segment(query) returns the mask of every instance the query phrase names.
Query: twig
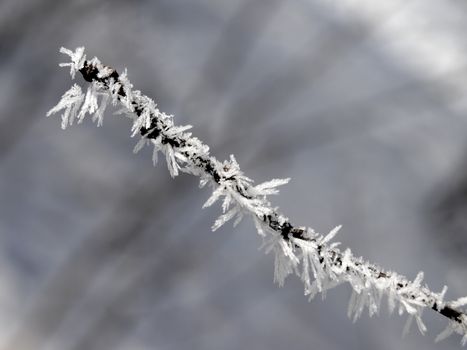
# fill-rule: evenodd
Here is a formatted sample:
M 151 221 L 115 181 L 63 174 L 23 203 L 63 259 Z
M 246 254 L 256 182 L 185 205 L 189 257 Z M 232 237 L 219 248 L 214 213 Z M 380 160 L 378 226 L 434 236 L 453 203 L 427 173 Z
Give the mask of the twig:
M 389 312 L 398 307 L 399 314 L 408 313 L 409 317 L 404 332 L 408 331 L 412 320 L 416 320 L 419 329 L 422 334 L 427 330 L 421 319 L 422 311 L 428 307 L 449 319 L 447 327 L 435 340 L 441 340 L 453 333 L 461 334 L 463 346 L 467 343 L 467 314 L 461 308 L 467 305 L 467 297 L 450 302 L 443 301 L 447 286 L 439 293 L 432 292 L 426 285 L 422 285 L 423 273 L 419 273 L 413 282 L 393 271 L 387 271 L 358 257 L 353 256 L 349 248 L 343 251 L 337 248 L 339 243 L 331 241 L 339 230 L 340 225 L 324 236 L 309 228 L 295 226 L 268 201 L 267 196 L 278 193 L 277 187 L 287 183 L 290 179 L 276 179 L 254 186 L 253 181 L 244 175 L 232 154 L 229 161 L 220 162 L 209 154 L 209 147 L 186 131 L 192 126 L 174 126 L 173 117 L 160 112 L 153 100 L 134 89 L 127 77 L 126 71 L 121 74 L 109 67 L 101 64 L 97 58 L 87 60 L 82 47 L 72 51 L 62 48 L 61 52 L 71 56 L 71 62 L 59 66 L 69 66 L 72 79 L 78 71 L 90 84 L 85 94 L 77 84 L 65 93 L 59 103 L 47 113 L 48 116 L 62 110 L 62 129 L 72 124 L 75 119 L 82 122 L 86 114 L 92 114 L 98 125 L 102 125 L 103 115 L 108 102 L 121 107 L 118 113 L 127 115 L 133 122 L 132 136 L 141 135 L 134 152 L 149 144 L 154 145 L 153 162 L 156 163 L 159 150 L 165 155 L 171 177 L 177 176 L 180 171 L 200 176 L 200 188 L 209 183 L 213 188 L 213 193 L 203 207 L 210 206 L 223 197 L 222 209 L 223 213 L 215 222 L 211 229 L 215 230 L 234 217 L 234 226 L 246 215 L 253 217 L 257 231 L 263 238 L 263 246 L 266 252 L 275 252 L 275 281 L 282 285 L 288 274 L 295 273 L 300 277 L 310 300 L 316 295 L 345 282 L 349 283 L 353 290 L 347 314 L 355 321 L 367 307 L 370 316 L 379 313 L 383 296 L 387 295 Z M 97 100 L 101 97 L 100 106 Z

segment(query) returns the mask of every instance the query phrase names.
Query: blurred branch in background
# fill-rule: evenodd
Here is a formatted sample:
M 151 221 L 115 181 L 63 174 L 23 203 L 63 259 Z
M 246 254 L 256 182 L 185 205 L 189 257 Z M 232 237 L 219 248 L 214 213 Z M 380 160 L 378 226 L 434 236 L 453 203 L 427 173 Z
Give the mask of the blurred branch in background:
M 446 252 L 446 256 L 451 259 L 455 259 L 461 262 L 467 260 L 467 162 L 464 161 L 461 166 L 456 169 L 454 173 L 449 175 L 430 196 L 427 202 L 427 214 L 432 224 L 429 231 L 437 245 Z

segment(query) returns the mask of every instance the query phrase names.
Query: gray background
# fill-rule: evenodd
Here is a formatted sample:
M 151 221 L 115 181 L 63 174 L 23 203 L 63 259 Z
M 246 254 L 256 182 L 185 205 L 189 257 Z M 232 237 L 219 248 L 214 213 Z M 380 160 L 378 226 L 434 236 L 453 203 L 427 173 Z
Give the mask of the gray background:
M 149 149 L 133 156 L 128 120 L 108 113 L 99 130 L 89 121 L 62 132 L 58 116 L 46 119 L 45 114 L 71 84 L 67 70 L 58 68 L 60 46 L 86 46 L 87 53 L 120 70 L 127 66 L 133 85 L 155 99 L 163 111 L 175 114 L 177 124 L 194 124 L 194 134 L 206 142 L 220 160 L 234 153 L 246 174 L 260 182 L 276 177 L 292 177 L 291 181 L 274 200 L 296 225 L 308 225 L 323 233 L 343 223 L 339 239 L 359 255 L 413 278 L 419 270 L 425 270 L 427 283 L 436 291 L 449 284 L 448 299 L 467 295 L 467 161 L 467 4 L 462 1 L 304 0 L 300 1 L 220 0 L 110 1 L 4 0 L 0 2 L 0 349 L 87 349 L 458 349 L 458 336 L 435 345 L 434 338 L 446 322 L 433 312 L 425 312 L 429 334 L 423 337 L 415 329 L 404 339 L 400 339 L 405 317 L 383 315 L 371 320 L 366 314 L 354 325 L 345 316 L 350 289 L 346 286 L 328 292 L 327 298 L 307 302 L 298 278 L 290 278 L 282 289 L 273 284 L 273 258 L 257 251 L 261 242 L 248 219 L 235 229 L 228 225 L 214 233 L 209 230 L 221 208 L 200 209 L 210 192 L 197 189 L 197 179 L 184 175 L 172 181 L 163 162 L 153 169 Z

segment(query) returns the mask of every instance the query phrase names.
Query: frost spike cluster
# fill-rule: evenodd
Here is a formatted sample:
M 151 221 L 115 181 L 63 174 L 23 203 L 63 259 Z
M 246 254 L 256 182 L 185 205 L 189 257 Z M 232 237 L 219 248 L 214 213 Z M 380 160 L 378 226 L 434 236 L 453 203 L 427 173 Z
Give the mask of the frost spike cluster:
M 104 112 L 108 102 L 121 108 L 115 113 L 125 115 L 132 120 L 131 136 L 140 135 L 133 152 L 137 152 L 147 145 L 153 146 L 153 163 L 157 163 L 159 151 L 164 155 L 171 177 L 177 176 L 181 172 L 189 173 L 200 177 L 200 187 L 210 184 L 214 191 L 202 207 L 208 207 L 221 200 L 222 213 L 212 226 L 213 231 L 232 219 L 235 227 L 245 216 L 251 217 L 259 234 L 263 237 L 263 247 L 266 253 L 272 252 L 275 256 L 274 279 L 281 287 L 289 274 L 296 274 L 304 284 L 304 292 L 311 300 L 320 292 L 324 298 L 327 290 L 345 282 L 351 286 L 353 292 L 348 307 L 348 316 L 355 321 L 367 309 L 370 316 L 380 313 L 382 301 L 385 297 L 390 314 L 396 309 L 400 315 L 407 313 L 409 317 L 403 332 L 407 333 L 414 319 L 422 335 L 427 331 L 421 317 L 424 309 L 429 308 L 448 318 L 448 324 L 445 330 L 439 334 L 436 340 L 441 340 L 453 333 L 460 333 L 463 346 L 467 343 L 467 317 L 466 313 L 467 297 L 450 302 L 444 300 L 447 286 L 439 293 L 432 292 L 423 282 L 423 272 L 419 273 L 413 281 L 394 272 L 387 271 L 358 257 L 353 256 L 350 249 L 340 250 L 333 240 L 339 230 L 340 225 L 325 236 L 317 233 L 312 228 L 296 227 L 269 202 L 267 196 L 279 193 L 277 187 L 286 184 L 291 179 L 274 179 L 258 185 L 244 175 L 233 155 L 226 161 L 221 162 L 209 155 L 209 147 L 188 132 L 191 126 L 175 126 L 172 117 L 160 111 L 153 100 L 134 89 L 127 76 L 126 70 L 120 75 L 113 69 L 104 65 L 96 58 L 87 61 L 83 46 L 73 51 L 63 48 L 59 51 L 70 56 L 72 62 L 59 64 L 69 67 L 72 79 L 78 71 L 90 83 L 85 94 L 76 83 L 64 94 L 58 104 L 48 112 L 47 116 L 62 111 L 62 128 L 72 125 L 74 121 L 82 122 L 87 113 L 92 115 L 98 126 L 102 125 Z

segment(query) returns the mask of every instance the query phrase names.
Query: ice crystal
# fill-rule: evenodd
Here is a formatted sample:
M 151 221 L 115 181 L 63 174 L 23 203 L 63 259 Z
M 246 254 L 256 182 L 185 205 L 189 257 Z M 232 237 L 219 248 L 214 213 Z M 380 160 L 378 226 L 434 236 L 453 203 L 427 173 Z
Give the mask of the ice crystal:
M 70 68 L 70 74 L 73 80 L 75 78 L 75 74 L 84 66 L 84 62 L 86 61 L 86 56 L 84 53 L 84 47 L 78 47 L 74 52 L 70 50 L 63 47 L 61 47 L 59 52 L 66 54 L 70 56 L 71 62 L 64 63 L 60 63 L 59 65 L 60 67 L 64 67 L 69 66 Z
M 62 121 L 61 125 L 62 129 L 66 129 L 67 125 L 72 125 L 75 118 L 80 109 L 82 103 L 84 99 L 84 93 L 83 95 L 80 85 L 74 84 L 68 91 L 64 93 L 60 101 L 52 109 L 47 112 L 47 116 L 54 114 L 62 110 L 65 110 L 62 114 Z

